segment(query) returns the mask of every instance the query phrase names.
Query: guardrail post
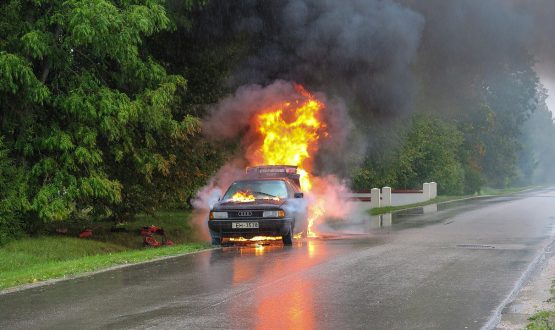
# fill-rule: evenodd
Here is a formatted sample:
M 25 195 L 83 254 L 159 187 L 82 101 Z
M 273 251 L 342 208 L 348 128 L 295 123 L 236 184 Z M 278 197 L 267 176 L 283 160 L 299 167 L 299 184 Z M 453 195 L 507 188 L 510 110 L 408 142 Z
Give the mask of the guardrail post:
M 430 185 L 430 198 L 433 199 L 437 197 L 437 183 L 435 182 L 431 182 Z
M 381 205 L 382 207 L 391 206 L 391 188 L 389 187 L 383 187 L 382 190 L 381 195 L 382 193 Z
M 375 208 L 380 207 L 381 203 L 380 198 L 380 189 L 376 188 L 372 188 L 371 191 L 371 208 Z
M 423 193 L 424 201 L 426 201 L 430 200 L 430 183 L 424 183 L 423 186 Z
M 382 215 L 382 226 L 385 227 L 391 227 L 392 225 L 392 215 L 391 213 L 387 213 Z

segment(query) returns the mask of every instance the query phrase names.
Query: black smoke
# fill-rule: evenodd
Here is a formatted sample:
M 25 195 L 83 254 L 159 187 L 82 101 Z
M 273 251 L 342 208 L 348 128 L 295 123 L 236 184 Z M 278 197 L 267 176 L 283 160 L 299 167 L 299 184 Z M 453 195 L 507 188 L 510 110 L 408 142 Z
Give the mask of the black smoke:
M 293 81 L 306 85 L 309 89 L 321 91 L 333 97 L 339 96 L 349 104 L 353 112 L 364 113 L 396 114 L 407 110 L 414 92 L 414 83 L 410 70 L 417 51 L 424 22 L 423 17 L 416 12 L 392 1 L 361 0 L 336 1 L 332 0 L 293 0 L 289 1 L 264 1 L 257 4 L 251 15 L 239 19 L 237 29 L 254 34 L 252 51 L 234 75 L 233 82 L 238 85 L 252 83 L 269 84 L 278 79 Z
M 525 70 L 532 65 L 541 76 L 555 77 L 555 19 L 555 0 L 388 0 L 242 0 L 211 2 L 202 20 L 206 36 L 223 40 L 234 38 L 246 49 L 227 81 L 231 90 L 250 85 L 270 86 L 277 80 L 298 82 L 306 86 L 308 90 L 324 93 L 329 100 L 336 100 L 347 108 L 350 119 L 343 119 L 350 134 L 340 133 L 348 141 L 338 165 L 334 166 L 334 171 L 346 164 L 345 159 L 383 151 L 386 139 L 392 142 L 390 128 L 404 114 L 416 111 L 432 111 L 457 114 L 466 111 L 480 92 L 486 94 L 490 84 L 504 82 L 505 75 Z M 319 155 L 323 163 L 329 163 L 337 155 L 324 152 Z

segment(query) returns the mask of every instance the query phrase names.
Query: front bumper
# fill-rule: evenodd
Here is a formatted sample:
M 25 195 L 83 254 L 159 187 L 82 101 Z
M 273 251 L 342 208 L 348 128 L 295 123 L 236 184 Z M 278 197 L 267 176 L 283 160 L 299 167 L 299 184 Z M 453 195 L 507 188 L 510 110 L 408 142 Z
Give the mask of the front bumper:
M 226 237 L 238 237 L 251 238 L 257 236 L 282 236 L 287 235 L 293 226 L 293 219 L 289 218 L 271 219 L 266 218 L 262 219 L 242 219 L 208 220 L 208 226 L 212 235 L 217 236 L 221 238 Z M 260 228 L 248 228 L 244 229 L 232 228 L 232 222 L 258 222 Z

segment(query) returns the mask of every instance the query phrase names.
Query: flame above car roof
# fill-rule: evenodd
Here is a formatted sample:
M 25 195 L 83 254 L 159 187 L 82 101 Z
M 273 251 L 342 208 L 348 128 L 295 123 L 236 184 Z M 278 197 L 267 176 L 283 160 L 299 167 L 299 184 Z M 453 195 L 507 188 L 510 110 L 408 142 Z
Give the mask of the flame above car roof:
M 293 174 L 297 174 L 297 166 L 289 165 L 264 165 L 262 166 L 247 167 L 246 169 L 246 173 L 249 174 L 257 174 L 276 173 Z
M 247 167 L 246 169 L 246 173 L 248 177 L 263 178 L 288 178 L 292 180 L 298 185 L 300 185 L 299 180 L 300 176 L 297 172 L 297 166 L 289 165 L 265 165 L 261 166 Z

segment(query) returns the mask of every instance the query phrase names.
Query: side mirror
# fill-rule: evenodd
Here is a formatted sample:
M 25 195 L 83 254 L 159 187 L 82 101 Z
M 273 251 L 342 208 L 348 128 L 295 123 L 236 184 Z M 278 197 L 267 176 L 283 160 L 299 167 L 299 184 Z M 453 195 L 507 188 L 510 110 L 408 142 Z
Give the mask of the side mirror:
M 304 196 L 305 195 L 301 192 L 297 192 L 295 193 L 294 194 L 294 198 L 303 198 Z

